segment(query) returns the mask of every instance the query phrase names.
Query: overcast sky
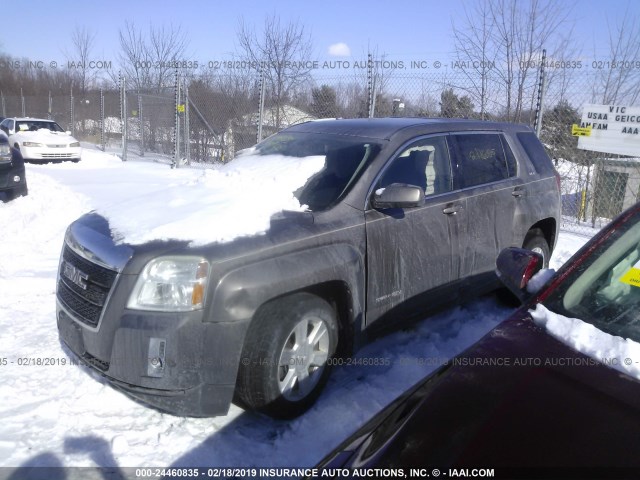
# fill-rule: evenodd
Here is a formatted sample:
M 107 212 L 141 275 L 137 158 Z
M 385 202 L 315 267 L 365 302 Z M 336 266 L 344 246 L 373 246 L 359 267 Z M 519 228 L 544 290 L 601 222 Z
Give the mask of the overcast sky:
M 238 24 L 240 17 L 249 25 L 262 26 L 265 16 L 275 13 L 284 21 L 298 21 L 307 27 L 313 41 L 315 59 L 340 58 L 363 59 L 369 47 L 387 55 L 389 59 L 448 61 L 452 59 L 453 42 L 451 25 L 453 20 L 462 14 L 463 6 L 473 4 L 462 0 L 399 0 L 380 2 L 357 0 L 327 0 L 311 2 L 300 0 L 265 1 L 261 0 L 235 0 L 225 1 L 187 0 L 168 2 L 158 0 L 58 1 L 29 0 L 28 9 L 18 8 L 21 13 L 16 17 L 14 8 L 11 21 L 6 17 L 0 32 L 0 51 L 19 58 L 23 57 L 47 63 L 51 61 L 66 62 L 65 51 L 71 51 L 71 32 L 77 24 L 96 34 L 93 58 L 97 60 L 116 60 L 118 48 L 118 31 L 127 20 L 144 29 L 150 24 L 180 26 L 187 34 L 190 41 L 188 60 L 203 62 L 226 60 L 235 49 Z M 581 0 L 581 2 L 566 2 L 576 8 L 572 20 L 575 24 L 573 36 L 583 49 L 582 54 L 587 59 L 606 57 L 607 21 L 612 25 L 623 20 L 625 14 L 640 19 L 640 1 L 626 0 Z

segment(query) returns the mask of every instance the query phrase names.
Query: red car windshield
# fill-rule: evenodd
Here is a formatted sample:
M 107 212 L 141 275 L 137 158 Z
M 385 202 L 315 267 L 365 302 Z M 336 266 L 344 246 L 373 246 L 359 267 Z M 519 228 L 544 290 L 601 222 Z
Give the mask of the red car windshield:
M 551 293 L 543 303 L 551 310 L 568 317 L 577 318 L 589 323 L 607 333 L 640 342 L 640 207 L 637 206 L 635 210 L 623 223 L 619 224 L 609 237 L 594 250 L 588 253 L 581 264 Z

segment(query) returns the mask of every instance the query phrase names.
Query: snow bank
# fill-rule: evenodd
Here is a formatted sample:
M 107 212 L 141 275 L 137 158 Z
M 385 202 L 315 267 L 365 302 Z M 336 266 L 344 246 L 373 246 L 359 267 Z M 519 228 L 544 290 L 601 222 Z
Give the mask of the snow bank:
M 534 310 L 529 311 L 536 324 L 542 326 L 554 337 L 580 352 L 585 354 L 635 378 L 640 379 L 640 363 L 632 360 L 640 358 L 640 344 L 634 341 L 605 333 L 594 326 L 579 319 L 569 318 L 550 311 L 539 303 Z
M 325 156 L 297 158 L 277 155 L 263 156 L 249 155 L 239 158 L 216 170 L 207 170 L 195 181 L 171 186 L 165 189 L 121 203 L 98 207 L 98 212 L 108 219 L 115 238 L 121 243 L 140 244 L 154 240 L 186 240 L 198 245 L 216 242 L 228 242 L 238 237 L 256 235 L 266 232 L 269 228 L 272 215 L 283 210 L 304 210 L 304 206 L 300 205 L 293 192 L 304 185 L 309 178 L 324 167 Z
M 67 225 L 81 215 L 91 210 L 90 203 L 88 199 L 47 176 L 30 170 L 27 175 L 29 195 L 25 197 L 20 197 L 10 202 L 0 204 L 0 278 L 7 278 L 13 275 L 21 275 L 27 268 L 41 266 L 40 254 L 50 254 L 58 258 Z

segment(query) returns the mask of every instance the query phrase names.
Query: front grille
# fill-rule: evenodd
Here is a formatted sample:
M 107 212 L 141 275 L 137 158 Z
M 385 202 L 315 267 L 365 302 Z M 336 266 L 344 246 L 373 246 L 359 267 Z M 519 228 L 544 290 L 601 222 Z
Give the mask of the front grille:
M 42 153 L 42 158 L 71 158 L 75 156 L 75 154 L 69 153 Z
M 97 327 L 108 296 L 117 276 L 117 272 L 96 264 L 77 254 L 67 246 L 65 246 L 58 276 L 58 284 L 57 293 L 59 301 L 63 304 L 76 319 L 89 326 Z M 63 272 L 70 266 L 77 275 L 75 279 L 70 278 Z

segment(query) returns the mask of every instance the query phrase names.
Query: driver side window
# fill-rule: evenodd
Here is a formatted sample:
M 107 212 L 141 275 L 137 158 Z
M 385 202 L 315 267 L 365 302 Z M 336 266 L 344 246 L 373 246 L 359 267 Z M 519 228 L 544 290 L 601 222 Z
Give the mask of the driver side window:
M 422 139 L 408 146 L 394 159 L 382 176 L 378 187 L 383 188 L 395 183 L 419 186 L 427 196 L 452 191 L 452 179 L 449 152 L 447 145 L 446 136 L 441 135 Z

